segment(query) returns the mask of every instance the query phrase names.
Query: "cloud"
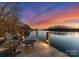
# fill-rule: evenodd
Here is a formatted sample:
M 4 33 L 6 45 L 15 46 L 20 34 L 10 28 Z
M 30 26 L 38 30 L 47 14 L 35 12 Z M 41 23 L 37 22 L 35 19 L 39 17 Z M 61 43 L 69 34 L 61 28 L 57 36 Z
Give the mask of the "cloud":
M 72 19 L 68 20 L 64 20 L 63 22 L 60 22 L 64 24 L 67 23 L 79 23 L 79 19 Z
M 62 24 L 72 24 L 70 23 L 76 24 L 77 23 L 78 25 L 79 21 L 79 2 L 77 6 L 76 2 L 75 4 L 71 3 L 72 4 L 68 3 L 70 4 L 64 3 L 63 4 L 57 3 L 58 4 L 54 3 L 56 4 L 51 5 L 53 4 L 40 5 L 42 4 L 38 5 L 40 4 L 36 5 L 37 4 L 32 5 L 27 7 L 29 8 L 25 7 L 27 9 L 24 9 L 23 17 L 21 18 L 23 22 L 32 26 L 33 27 L 38 28 L 36 27 L 41 28 L 48 28 L 46 27 L 54 25 L 59 24 L 57 25 Z

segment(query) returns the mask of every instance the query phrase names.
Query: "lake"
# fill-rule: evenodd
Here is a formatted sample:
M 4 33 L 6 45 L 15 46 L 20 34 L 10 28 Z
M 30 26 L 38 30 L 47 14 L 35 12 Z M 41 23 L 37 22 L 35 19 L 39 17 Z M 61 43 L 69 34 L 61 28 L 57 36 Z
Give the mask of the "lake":
M 50 37 L 49 41 L 51 46 L 54 47 L 59 50 L 65 53 L 70 56 L 77 57 L 79 56 L 79 33 L 77 32 L 63 32 L 49 31 L 45 31 L 39 30 L 38 33 L 38 39 L 42 40 L 44 43 L 46 40 L 46 32 L 49 32 L 50 36 Z M 36 36 L 36 31 L 34 31 L 31 33 L 29 38 L 35 38 Z

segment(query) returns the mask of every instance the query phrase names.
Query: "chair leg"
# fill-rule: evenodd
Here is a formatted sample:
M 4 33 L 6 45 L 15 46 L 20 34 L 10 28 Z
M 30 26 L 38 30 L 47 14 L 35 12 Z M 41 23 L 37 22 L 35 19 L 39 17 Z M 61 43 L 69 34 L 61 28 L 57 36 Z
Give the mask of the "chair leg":
M 31 47 L 34 48 L 34 44 L 32 42 Z
M 27 44 L 26 47 L 27 49 Z

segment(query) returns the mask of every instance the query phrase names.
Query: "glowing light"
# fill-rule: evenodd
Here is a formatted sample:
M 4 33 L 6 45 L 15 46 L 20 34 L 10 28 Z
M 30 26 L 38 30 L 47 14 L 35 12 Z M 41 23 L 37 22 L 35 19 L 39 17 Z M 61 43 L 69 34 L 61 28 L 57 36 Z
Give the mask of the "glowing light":
M 50 41 L 46 40 L 47 43 Z
M 48 48 L 49 46 L 49 45 L 45 43 L 41 43 L 41 46 L 44 48 Z

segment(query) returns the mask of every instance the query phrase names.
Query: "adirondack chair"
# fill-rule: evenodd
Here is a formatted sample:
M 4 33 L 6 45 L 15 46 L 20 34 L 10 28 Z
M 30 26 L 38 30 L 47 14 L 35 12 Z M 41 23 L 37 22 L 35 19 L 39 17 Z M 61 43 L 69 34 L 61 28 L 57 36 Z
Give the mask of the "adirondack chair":
M 21 51 L 16 52 L 16 43 L 14 39 L 13 41 L 13 38 L 11 34 L 7 33 L 6 32 L 5 38 L 5 42 L 0 45 L 0 56 L 4 57 L 5 56 L 13 56 L 18 53 Z
M 26 39 L 22 42 L 26 45 L 27 48 L 29 46 L 33 48 L 34 46 L 35 41 L 36 43 L 36 35 L 35 37 L 34 32 L 31 32 L 29 36 L 25 38 Z
M 0 45 L 5 42 L 5 38 L 4 37 L 0 37 Z

